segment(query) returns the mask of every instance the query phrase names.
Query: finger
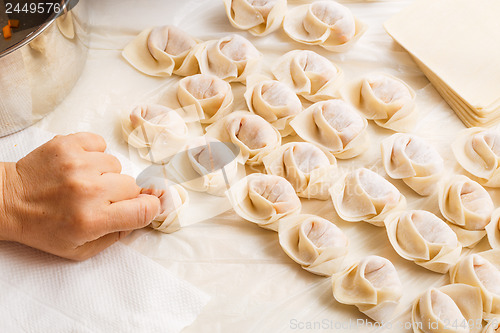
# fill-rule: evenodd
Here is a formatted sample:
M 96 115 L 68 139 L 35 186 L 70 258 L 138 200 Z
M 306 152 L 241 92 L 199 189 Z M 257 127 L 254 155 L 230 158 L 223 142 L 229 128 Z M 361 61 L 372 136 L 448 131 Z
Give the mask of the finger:
M 89 152 L 86 157 L 86 158 L 91 164 L 96 166 L 98 171 L 100 174 L 109 173 L 115 173 L 119 174 L 123 170 L 120 161 L 114 156 L 109 154 L 98 152 Z
M 105 140 L 99 135 L 93 133 L 85 132 L 78 133 L 72 134 L 66 136 L 75 142 L 82 147 L 85 151 L 94 152 L 104 152 L 107 146 Z
M 141 194 L 137 198 L 115 202 L 108 206 L 106 228 L 108 232 L 139 229 L 147 226 L 155 217 L 159 215 L 160 203 L 158 197 L 150 195 Z
M 84 244 L 75 249 L 74 253 L 71 255 L 71 259 L 80 261 L 85 260 L 94 256 L 115 243 L 119 240 L 125 237 L 131 233 L 131 231 L 120 231 L 118 232 L 114 232 L 103 236 L 93 241 Z
M 104 196 L 109 202 L 114 203 L 125 200 L 133 199 L 138 197 L 141 192 L 141 188 L 137 185 L 135 180 L 133 177 L 126 175 L 114 173 L 105 173 L 99 177 L 105 191 Z

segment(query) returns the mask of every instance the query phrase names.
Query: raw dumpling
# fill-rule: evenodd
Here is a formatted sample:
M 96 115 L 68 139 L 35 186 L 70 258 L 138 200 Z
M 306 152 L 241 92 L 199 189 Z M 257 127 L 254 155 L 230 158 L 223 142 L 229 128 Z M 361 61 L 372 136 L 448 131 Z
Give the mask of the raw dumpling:
M 196 54 L 199 64 L 201 73 L 213 75 L 229 82 L 240 82 L 245 83 L 247 75 L 257 70 L 262 54 L 246 39 L 238 35 L 231 35 L 221 39 L 206 42 L 197 50 Z
M 264 36 L 278 29 L 281 25 L 287 9 L 287 0 L 224 0 L 225 9 L 230 22 L 234 27 L 243 30 L 248 30 L 252 35 L 259 36 Z
M 291 129 L 288 124 L 294 117 L 302 111 L 302 103 L 298 97 L 290 87 L 285 84 L 278 81 L 272 80 L 262 75 L 252 75 L 247 78 L 247 88 L 244 96 L 248 107 L 250 111 L 262 117 L 280 131 L 283 137 L 291 133 Z
M 431 195 L 435 190 L 435 186 L 441 177 L 444 169 L 444 161 L 437 151 L 429 144 L 421 138 L 411 135 L 398 133 L 382 141 L 382 158 L 385 170 L 390 177 L 394 179 L 401 179 L 416 192 L 423 196 Z
M 383 226 L 383 222 L 385 218 L 389 213 L 406 208 L 406 199 L 394 185 L 378 174 L 366 168 L 360 168 L 349 173 L 339 182 L 334 185 L 330 190 L 334 206 L 338 214 L 343 220 L 351 222 L 365 221 L 377 226 Z
M 201 123 L 212 123 L 231 112 L 234 99 L 230 84 L 216 76 L 203 74 L 200 74 L 192 76 L 186 77 L 179 82 L 178 92 L 177 96 L 180 104 L 183 108 L 192 107 L 196 108 L 196 111 L 199 116 Z
M 350 97 L 353 104 L 359 107 L 364 114 L 366 118 L 374 120 L 376 124 L 384 128 L 399 132 L 405 132 L 410 130 L 415 124 L 415 116 L 416 94 L 413 89 L 401 80 L 392 76 L 385 74 L 373 74 L 364 78 L 360 83 L 355 85 L 350 89 L 351 95 Z
M 329 276 L 339 271 L 343 261 L 348 251 L 348 239 L 342 231 L 333 223 L 319 216 L 303 214 L 287 217 L 280 220 L 278 231 L 280 245 L 287 255 L 293 260 L 302 266 L 302 268 L 315 274 Z
M 298 6 L 288 11 L 283 22 L 283 27 L 286 34 L 295 41 L 305 44 L 314 45 L 319 45 L 330 51 L 337 52 L 343 52 L 348 50 L 361 36 L 366 30 L 366 26 L 355 18 L 350 10 L 346 7 L 334 1 L 316 1 L 310 4 Z
M 228 115 L 206 128 L 207 135 L 218 139 L 223 142 L 233 142 L 240 150 L 240 162 L 254 165 L 262 163 L 262 158 L 281 145 L 281 136 L 279 132 L 260 116 L 243 111 L 237 111 Z
M 172 233 L 180 229 L 183 211 L 185 210 L 189 202 L 188 193 L 179 185 L 170 185 L 165 181 L 159 181 L 158 184 L 164 184 L 163 186 L 153 185 L 142 191 L 143 194 L 156 195 L 160 200 L 160 206 L 161 214 L 155 217 L 150 226 L 154 229 L 166 233 Z
M 319 102 L 314 104 L 297 116 L 290 124 L 294 130 L 303 140 L 317 145 L 325 150 L 329 151 L 336 157 L 340 159 L 345 159 L 354 157 L 364 152 L 369 146 L 367 130 L 367 121 L 349 104 L 341 100 L 328 100 L 330 101 Z
M 277 231 L 279 219 L 288 216 L 298 214 L 301 209 L 301 203 L 292 186 L 287 180 L 281 177 L 277 176 L 255 173 L 247 176 L 230 188 L 227 195 L 235 211 L 239 216 L 264 228 Z
M 362 312 L 374 320 L 381 322 L 385 322 L 389 320 L 397 307 L 402 294 L 402 286 L 397 271 L 391 262 L 383 257 L 375 256 L 369 256 L 338 274 L 332 276 L 333 286 L 333 294 L 336 300 L 340 303 L 354 305 Z
M 414 302 L 412 312 L 412 325 L 415 333 L 436 333 L 440 332 L 455 333 L 473 333 L 481 331 L 482 306 L 481 297 L 479 289 L 463 284 L 453 284 L 438 288 L 430 288 Z
M 500 248 L 500 208 L 497 208 L 492 214 L 492 216 L 489 224 L 485 228 L 487 233 L 488 241 L 491 247 L 491 248 L 495 249 Z
M 124 49 L 122 55 L 130 64 L 138 70 L 148 75 L 155 76 L 169 76 L 173 74 L 184 76 L 196 74 L 199 70 L 197 61 L 191 51 L 199 44 L 198 40 L 190 36 L 181 30 L 173 26 L 163 26 L 144 30 L 129 44 Z
M 338 177 L 336 164 L 336 159 L 329 153 L 324 151 L 310 143 L 298 142 L 290 142 L 278 148 L 263 159 L 263 162 L 267 173 L 283 177 L 290 182 L 299 196 L 310 199 L 314 199 L 327 200 L 329 196 L 329 190 Z
M 143 105 L 133 109 L 129 116 L 122 121 L 122 128 L 124 139 L 132 146 L 139 149 L 141 157 L 155 163 L 160 163 L 169 159 L 170 157 L 184 148 L 189 136 L 187 125 L 179 114 L 173 110 L 167 107 L 159 105 Z
M 500 333 L 500 318 L 495 318 L 491 320 L 490 320 L 486 326 L 485 326 L 481 332 L 482 333 Z
M 481 128 L 470 128 L 461 133 L 457 139 L 452 145 L 453 152 L 458 162 L 466 171 L 475 176 L 480 184 L 490 187 L 500 187 L 500 132 L 492 130 L 488 130 Z
M 433 214 L 429 212 L 421 210 L 413 210 L 400 213 L 400 212 L 392 214 L 385 219 L 385 224 L 389 240 L 397 253 L 406 260 L 410 260 L 423 267 L 439 273 L 445 273 L 449 271 L 450 267 L 454 266 L 459 259 L 462 249 L 462 247 L 452 229 L 442 220 Z
M 272 69 L 273 74 L 279 81 L 288 85 L 297 94 L 313 102 L 314 102 L 340 97 L 339 89 L 343 80 L 343 74 L 342 70 L 326 58 L 312 51 L 306 50 L 293 50 L 280 57 Z
M 237 149 L 231 143 L 227 144 L 221 142 L 215 139 L 207 137 L 198 137 L 190 142 L 187 146 L 186 150 L 175 155 L 169 163 L 165 167 L 165 173 L 172 179 L 189 189 L 200 192 L 206 192 L 213 195 L 224 196 L 225 192 L 232 184 L 236 182 L 238 174 L 238 164 L 236 158 L 238 154 Z M 233 148 L 237 152 L 232 151 Z
M 498 249 L 470 255 L 460 260 L 456 266 L 450 272 L 450 279 L 451 283 L 461 283 L 480 288 L 483 305 L 484 318 L 492 318 L 500 316 L 500 252 Z
M 439 207 L 442 214 L 448 221 L 452 223 L 451 227 L 457 234 L 462 244 L 467 247 L 472 247 L 486 235 L 485 228 L 490 221 L 494 209 L 494 205 L 491 198 L 488 193 L 481 185 L 465 176 L 461 175 L 456 175 L 439 184 Z

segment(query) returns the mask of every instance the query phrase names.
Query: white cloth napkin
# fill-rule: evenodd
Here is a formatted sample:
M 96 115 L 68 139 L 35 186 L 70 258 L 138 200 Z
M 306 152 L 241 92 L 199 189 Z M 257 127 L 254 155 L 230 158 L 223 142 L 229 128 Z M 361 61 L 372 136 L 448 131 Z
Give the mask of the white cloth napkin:
M 0 242 L 0 314 L 0 332 L 178 332 L 193 322 L 209 300 L 208 296 L 188 283 L 177 278 L 160 265 L 125 245 L 121 243 L 117 243 L 97 256 L 83 262 L 72 262 L 30 248 L 16 243 Z M 50 133 L 31 127 L 19 133 L 0 139 L 0 161 L 16 161 L 27 153 L 52 137 Z

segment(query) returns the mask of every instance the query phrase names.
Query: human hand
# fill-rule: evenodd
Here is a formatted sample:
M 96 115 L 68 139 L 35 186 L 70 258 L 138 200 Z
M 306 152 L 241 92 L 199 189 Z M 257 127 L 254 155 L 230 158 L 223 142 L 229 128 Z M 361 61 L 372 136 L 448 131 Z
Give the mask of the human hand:
M 159 212 L 160 206 L 159 198 L 143 193 L 132 177 L 120 174 L 122 164 L 114 157 L 104 153 L 106 143 L 102 137 L 89 133 L 78 133 L 66 136 L 58 136 L 32 152 L 16 163 L 4 163 L 3 192 L 3 200 L 0 200 L 0 239 L 15 241 L 63 257 L 75 260 L 84 260 L 96 254 L 126 235 L 133 230 L 147 226 Z

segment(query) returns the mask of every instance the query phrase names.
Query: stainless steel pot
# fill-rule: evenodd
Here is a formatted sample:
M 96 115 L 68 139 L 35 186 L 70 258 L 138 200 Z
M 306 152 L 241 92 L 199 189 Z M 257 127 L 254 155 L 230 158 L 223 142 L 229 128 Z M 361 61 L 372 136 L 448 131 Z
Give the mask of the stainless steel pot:
M 9 40 L 0 35 L 0 137 L 19 131 L 31 125 L 41 119 L 63 101 L 71 91 L 81 74 L 87 57 L 89 29 L 86 0 L 58 0 L 52 2 L 58 4 L 59 11 L 42 14 L 36 11 L 43 7 L 37 7 L 34 13 L 29 12 L 31 3 L 42 3 L 34 0 L 28 1 L 16 1 L 0 0 L 0 28 L 6 25 L 8 19 L 17 18 L 20 22 L 20 27 L 13 30 L 13 35 Z M 23 4 L 27 4 L 28 12 L 23 11 Z M 20 3 L 18 10 L 14 7 L 16 3 Z M 43 3 L 48 10 L 47 2 Z

